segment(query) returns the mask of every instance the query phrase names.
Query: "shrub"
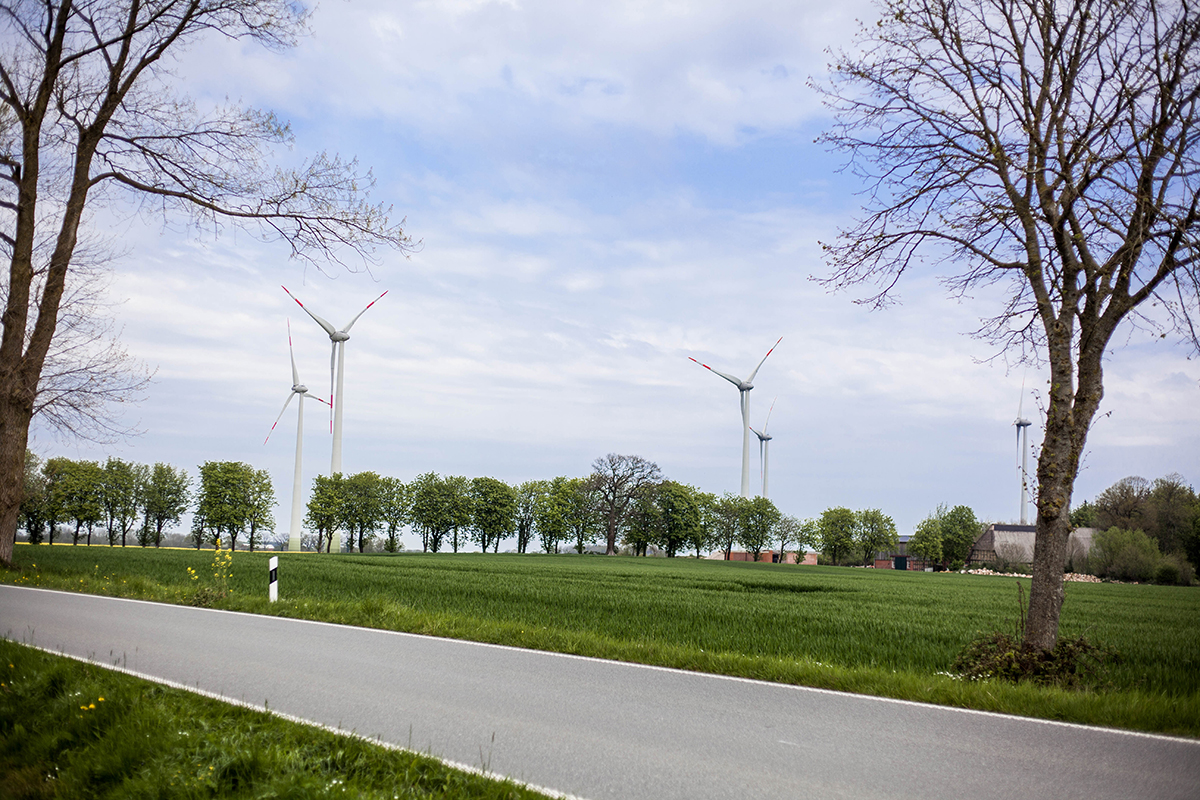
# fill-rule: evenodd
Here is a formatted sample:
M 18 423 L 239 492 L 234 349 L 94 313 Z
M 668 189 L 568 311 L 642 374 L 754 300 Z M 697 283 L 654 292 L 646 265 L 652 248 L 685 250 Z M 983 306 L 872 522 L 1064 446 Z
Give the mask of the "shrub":
M 1163 557 L 1159 563 L 1154 577 L 1155 583 L 1166 585 L 1191 585 L 1194 575 L 1191 565 L 1183 555 L 1174 552 Z
M 1162 559 L 1156 542 L 1140 530 L 1127 530 L 1114 527 L 1095 535 L 1089 557 L 1089 564 L 1095 574 L 1101 577 L 1119 580 L 1145 582 L 1153 578 Z
M 1105 666 L 1120 662 L 1120 656 L 1115 650 L 1093 643 L 1082 636 L 1075 639 L 1060 638 L 1051 651 L 1041 651 L 1024 643 L 1026 612 L 1022 585 L 1018 583 L 1018 615 L 1013 634 L 997 631 L 976 637 L 958 655 L 952 667 L 954 672 L 969 680 L 997 679 L 1015 683 L 1026 681 L 1040 685 L 1053 685 L 1069 689 L 1100 684 Z

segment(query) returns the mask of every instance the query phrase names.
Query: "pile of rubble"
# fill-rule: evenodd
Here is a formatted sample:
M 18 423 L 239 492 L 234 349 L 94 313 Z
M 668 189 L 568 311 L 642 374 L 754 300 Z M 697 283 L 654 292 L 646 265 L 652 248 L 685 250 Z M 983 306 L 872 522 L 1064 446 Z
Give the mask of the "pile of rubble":
M 1029 575 L 1017 573 L 1008 573 L 996 572 L 984 567 L 975 569 L 965 570 L 966 574 L 999 576 L 1006 577 L 1029 578 Z M 1092 575 L 1076 573 L 1065 573 L 1063 579 L 1067 582 L 1078 582 L 1101 583 L 1101 578 Z

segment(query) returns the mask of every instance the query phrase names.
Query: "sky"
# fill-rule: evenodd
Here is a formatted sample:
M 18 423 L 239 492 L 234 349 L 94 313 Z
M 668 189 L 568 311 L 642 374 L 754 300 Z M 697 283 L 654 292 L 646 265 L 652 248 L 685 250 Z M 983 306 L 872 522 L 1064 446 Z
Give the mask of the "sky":
M 1046 375 L 968 334 L 1004 300 L 998 288 L 951 299 L 933 271 L 905 278 L 895 307 L 875 312 L 812 280 L 828 273 L 818 244 L 854 222 L 864 187 L 838 169 L 844 159 L 813 141 L 831 122 L 809 82 L 825 72 L 828 47 L 849 46 L 858 22 L 875 19 L 868 2 L 636 2 L 630 3 L 328 0 L 313 12 L 310 33 L 284 53 L 217 36 L 191 46 L 173 67 L 180 88 L 201 103 L 229 100 L 273 111 L 290 122 L 296 139 L 284 162 L 324 151 L 357 158 L 376 178 L 372 199 L 389 204 L 419 247 L 412 255 L 381 251 L 370 269 L 312 268 L 240 231 L 193 231 L 181 219 L 115 209 L 98 211 L 90 223 L 122 244 L 108 293 L 124 346 L 156 375 L 142 402 L 125 408 L 122 420 L 142 433 L 113 445 L 66 441 L 35 425 L 32 448 L 41 455 L 171 462 L 192 472 L 206 460 L 240 460 L 270 471 L 277 492 L 277 531 L 288 531 L 295 438 L 294 402 L 267 444 L 263 441 L 289 393 L 288 319 L 301 378 L 316 395 L 329 396 L 329 339 L 279 288 L 284 284 L 311 309 L 340 327 L 386 289 L 387 295 L 358 320 L 346 349 L 344 472 L 370 470 L 408 480 L 424 472 L 524 480 L 588 474 L 593 460 L 608 453 L 635 454 L 656 462 L 667 477 L 714 493 L 739 491 L 742 429 L 736 388 L 688 359 L 745 377 L 781 335 L 783 339 L 753 382 L 751 418 L 760 428 L 771 405 L 770 496 L 784 513 L 812 518 L 828 507 L 881 508 L 905 535 L 941 503 L 970 505 L 981 520 L 1015 522 L 1019 514 L 1017 409 L 1030 419 L 1031 465 L 1041 438 Z M 1075 489 L 1078 503 L 1127 475 L 1200 477 L 1200 365 L 1181 345 L 1130 330 L 1118 335 L 1106 364 L 1106 393 Z M 306 487 L 330 466 L 329 414 L 309 402 L 304 433 Z M 759 458 L 754 441 L 751 487 L 759 488 Z

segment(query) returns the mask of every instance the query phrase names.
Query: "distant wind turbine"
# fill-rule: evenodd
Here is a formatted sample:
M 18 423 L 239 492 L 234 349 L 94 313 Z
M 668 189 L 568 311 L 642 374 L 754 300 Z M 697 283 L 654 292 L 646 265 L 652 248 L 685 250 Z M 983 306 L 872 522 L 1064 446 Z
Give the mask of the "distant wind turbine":
M 1020 461 L 1021 492 L 1020 497 L 1020 525 L 1027 525 L 1028 485 L 1027 459 L 1028 453 L 1028 429 L 1032 422 L 1022 417 L 1024 390 L 1024 383 L 1023 381 L 1021 398 L 1019 404 L 1017 419 L 1013 423 L 1017 430 L 1017 444 Z
M 342 472 L 342 425 L 344 406 L 344 343 L 350 339 L 349 331 L 361 315 L 387 294 L 387 290 L 370 303 L 343 328 L 339 330 L 327 321 L 313 313 L 285 287 L 281 287 L 308 315 L 314 319 L 329 336 L 332 342 L 331 361 L 332 428 L 333 440 L 331 463 L 331 475 Z M 335 363 L 336 365 L 336 391 L 334 391 Z
M 716 370 L 708 365 L 689 357 L 694 362 L 734 384 L 739 389 L 743 432 L 741 484 L 741 497 L 749 497 L 749 482 L 750 445 L 749 436 L 751 431 L 749 423 L 750 407 L 749 393 L 753 388 L 753 381 L 760 367 L 783 339 L 781 336 L 751 373 L 747 379 L 743 381 L 733 376 Z
M 299 397 L 292 503 L 288 545 L 288 551 L 299 551 L 301 544 L 302 482 L 303 422 L 304 399 L 309 398 L 328 404 L 321 398 L 308 394 L 308 388 L 300 382 L 294 356 L 290 331 L 290 320 L 288 320 L 288 338 L 291 363 L 293 385 L 281 412 L 277 417 L 264 441 L 264 446 L 269 440 L 270 436 L 289 405 L 294 398 Z
M 762 487 L 761 496 L 768 499 L 768 492 L 769 476 L 768 472 L 769 460 L 769 442 L 773 437 L 766 432 L 769 424 L 769 419 L 774 405 L 777 398 L 775 398 L 769 411 L 761 432 L 752 428 L 750 429 L 758 438 L 760 442 L 760 449 L 761 483 Z

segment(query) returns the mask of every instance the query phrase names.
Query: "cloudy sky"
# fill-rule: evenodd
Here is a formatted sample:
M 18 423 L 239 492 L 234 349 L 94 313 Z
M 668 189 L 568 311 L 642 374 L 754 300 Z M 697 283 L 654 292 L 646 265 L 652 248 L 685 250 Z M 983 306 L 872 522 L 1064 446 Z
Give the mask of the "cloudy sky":
M 184 52 L 175 70 L 186 91 L 202 102 L 229 99 L 273 110 L 293 123 L 294 156 L 325 151 L 359 158 L 377 178 L 373 198 L 392 204 L 421 249 L 409 258 L 386 252 L 369 272 L 317 271 L 243 234 L 195 235 L 176 222 L 144 215 L 100 215 L 95 222 L 125 243 L 110 289 L 128 352 L 158 371 L 144 401 L 125 414 L 144 434 L 117 445 L 77 445 L 38 429 L 33 448 L 44 455 L 170 462 L 192 470 L 205 460 L 242 460 L 271 471 L 279 498 L 279 531 L 288 530 L 295 420 L 291 409 L 268 444 L 262 441 L 290 391 L 286 322 L 290 317 L 301 377 L 315 393 L 328 396 L 329 340 L 279 288 L 283 283 L 317 313 L 342 326 L 385 289 L 388 295 L 358 321 L 347 349 L 344 469 L 412 478 L 425 471 L 520 480 L 587 473 L 594 458 L 615 451 L 655 460 L 669 477 L 717 493 L 739 489 L 741 432 L 736 389 L 687 359 L 744 376 L 781 335 L 784 339 L 754 381 L 752 420 L 759 427 L 773 401 L 770 495 L 785 513 L 813 517 L 829 506 L 881 507 L 905 534 L 939 503 L 970 505 L 983 520 L 1016 521 L 1019 492 L 1014 421 L 1022 397 L 1034 444 L 1040 441 L 1044 370 L 1008 364 L 986 344 L 967 335 L 1001 300 L 985 292 L 963 302 L 948 298 L 933 272 L 905 280 L 899 307 L 874 313 L 810 280 L 827 272 L 817 243 L 854 219 L 862 187 L 836 170 L 841 160 L 812 141 L 830 122 L 807 80 L 823 72 L 827 47 L 849 42 L 858 20 L 874 19 L 865 1 L 627 3 L 327 0 L 313 15 L 310 35 L 284 54 L 216 38 Z M 1077 500 L 1091 497 L 1124 475 L 1200 477 L 1200 365 L 1179 346 L 1129 332 L 1106 364 L 1107 392 L 1077 486 Z M 305 480 L 329 468 L 328 416 L 307 406 Z

